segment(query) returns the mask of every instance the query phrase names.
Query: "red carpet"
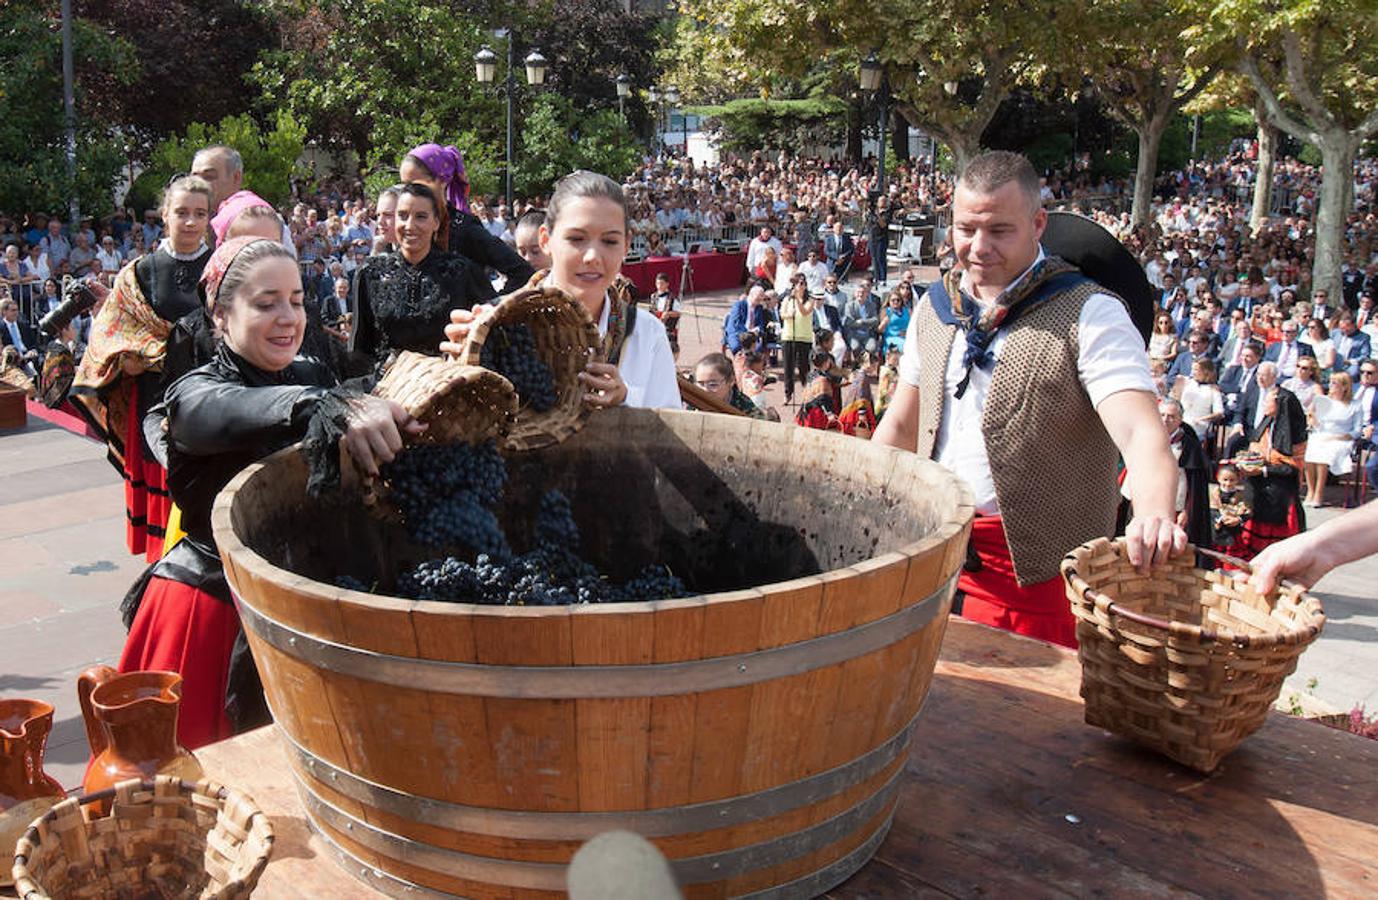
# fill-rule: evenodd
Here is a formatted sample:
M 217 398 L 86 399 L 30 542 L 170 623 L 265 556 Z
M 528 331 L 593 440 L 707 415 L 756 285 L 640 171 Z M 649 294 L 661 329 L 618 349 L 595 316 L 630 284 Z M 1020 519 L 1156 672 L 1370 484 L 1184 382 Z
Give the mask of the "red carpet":
M 71 406 L 69 402 L 64 402 L 58 409 L 51 409 L 39 402 L 31 400 L 26 400 L 27 412 L 29 416 L 44 420 L 80 436 L 99 441 L 99 436 Z

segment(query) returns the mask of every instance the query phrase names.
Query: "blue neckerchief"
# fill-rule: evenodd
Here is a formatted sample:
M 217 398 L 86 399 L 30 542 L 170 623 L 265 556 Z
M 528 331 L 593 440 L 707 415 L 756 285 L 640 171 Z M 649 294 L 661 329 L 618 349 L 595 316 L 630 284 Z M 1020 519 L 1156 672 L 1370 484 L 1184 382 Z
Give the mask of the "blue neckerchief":
M 967 372 L 954 391 L 954 397 L 960 400 L 969 384 L 973 365 L 989 372 L 995 364 L 995 357 L 990 346 L 999 330 L 1010 326 L 1022 315 L 1059 293 L 1073 288 L 1089 279 L 1077 270 L 1060 272 L 1048 278 L 1022 298 L 1011 305 L 995 327 L 988 330 L 980 328 L 981 307 L 964 292 L 960 292 L 961 315 L 956 315 L 953 310 L 954 304 L 941 279 L 932 283 L 928 290 L 931 306 L 941 322 L 964 330 L 966 346 L 962 363 Z

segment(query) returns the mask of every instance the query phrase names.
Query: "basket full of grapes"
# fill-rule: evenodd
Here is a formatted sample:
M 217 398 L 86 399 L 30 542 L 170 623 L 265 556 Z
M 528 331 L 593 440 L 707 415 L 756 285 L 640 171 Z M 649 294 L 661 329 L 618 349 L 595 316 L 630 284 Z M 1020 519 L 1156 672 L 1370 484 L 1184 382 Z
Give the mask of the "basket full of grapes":
M 479 366 L 498 373 L 510 382 L 518 397 L 518 407 L 504 444 L 508 449 L 534 449 L 561 441 L 581 428 L 587 412 L 578 375 L 600 348 L 597 329 L 583 308 L 563 291 L 545 286 L 528 286 L 504 297 L 492 311 L 478 319 L 470 330 L 460 361 L 468 366 Z
M 495 371 L 477 366 L 464 365 L 449 359 L 405 351 L 397 356 L 374 388 L 373 394 L 395 401 L 429 427 L 417 440 L 428 443 L 479 442 L 499 437 L 507 433 L 512 424 L 517 408 L 517 395 L 510 382 Z

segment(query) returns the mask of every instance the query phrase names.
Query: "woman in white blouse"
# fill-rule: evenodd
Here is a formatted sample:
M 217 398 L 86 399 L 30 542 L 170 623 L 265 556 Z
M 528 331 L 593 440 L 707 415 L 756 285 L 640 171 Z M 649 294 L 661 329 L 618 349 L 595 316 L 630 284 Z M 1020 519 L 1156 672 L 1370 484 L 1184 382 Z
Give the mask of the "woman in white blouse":
M 1190 426 L 1204 443 L 1209 442 L 1212 428 L 1224 418 L 1223 394 L 1215 383 L 1217 367 L 1208 359 L 1203 357 L 1194 361 L 1192 368 L 1192 377 L 1184 381 L 1179 399 L 1183 410 L 1183 421 Z
M 675 361 L 663 325 L 651 312 L 625 303 L 616 283 L 628 245 L 626 202 L 620 185 L 605 176 L 581 170 L 560 180 L 549 202 L 546 221 L 539 229 L 540 248 L 551 258 L 551 266 L 542 283 L 565 291 L 589 313 L 604 341 L 604 357 L 612 362 L 590 362 L 580 375 L 586 402 L 595 407 L 629 406 L 648 408 L 681 408 Z M 453 310 L 441 351 L 455 355 L 460 353 L 472 321 L 494 307 L 479 304 L 471 310 Z M 635 316 L 634 324 L 623 319 L 629 312 Z
M 1282 387 L 1296 395 L 1308 416 L 1312 413 L 1316 398 L 1324 395 L 1323 387 L 1318 380 L 1319 366 L 1317 360 L 1309 357 L 1300 357 L 1297 363 L 1296 374 L 1282 383 Z

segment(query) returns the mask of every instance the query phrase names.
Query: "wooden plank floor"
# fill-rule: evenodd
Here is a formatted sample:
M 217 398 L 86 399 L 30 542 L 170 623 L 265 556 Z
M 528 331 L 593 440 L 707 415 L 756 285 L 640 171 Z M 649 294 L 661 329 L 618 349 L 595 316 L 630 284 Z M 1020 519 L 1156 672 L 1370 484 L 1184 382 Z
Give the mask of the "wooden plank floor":
M 1372 897 L 1378 889 L 1378 744 L 1277 713 L 1211 776 L 1202 776 L 1083 724 L 1079 694 L 1079 666 L 1073 653 L 954 619 L 907 769 L 895 824 L 873 861 L 827 897 L 841 899 L 941 896 L 1225 896 Z M 267 728 L 199 751 L 210 776 L 249 791 L 273 818 L 279 838 L 258 895 L 269 898 L 337 898 L 375 895 L 336 863 L 307 827 L 276 734 Z

